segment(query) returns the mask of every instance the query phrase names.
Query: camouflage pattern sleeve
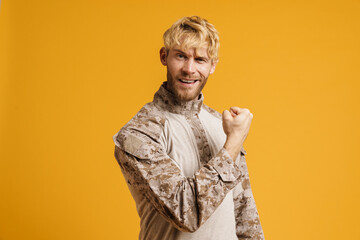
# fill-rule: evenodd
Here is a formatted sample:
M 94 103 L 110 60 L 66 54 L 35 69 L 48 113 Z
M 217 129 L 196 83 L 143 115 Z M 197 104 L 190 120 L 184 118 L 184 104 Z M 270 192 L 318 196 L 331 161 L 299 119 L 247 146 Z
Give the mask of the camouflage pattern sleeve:
M 258 213 L 253 195 L 250 184 L 249 176 L 247 166 L 246 164 L 244 150 L 239 159 L 239 167 L 244 174 L 240 182 L 234 189 L 234 206 L 236 225 L 236 230 L 237 236 L 239 240 L 251 239 L 258 240 L 263 240 L 264 236 Z
M 240 170 L 231 158 L 225 149 L 221 149 L 210 161 L 199 169 L 193 176 L 189 177 L 183 176 L 180 170 L 174 162 L 166 153 L 162 146 L 155 139 L 150 137 L 142 131 L 138 131 L 133 128 L 130 132 L 121 132 L 117 137 L 119 145 L 115 146 L 115 156 L 128 182 L 146 197 L 163 217 L 168 220 L 171 224 L 181 231 L 192 232 L 196 231 L 212 214 L 224 199 L 227 193 L 237 185 L 243 176 Z

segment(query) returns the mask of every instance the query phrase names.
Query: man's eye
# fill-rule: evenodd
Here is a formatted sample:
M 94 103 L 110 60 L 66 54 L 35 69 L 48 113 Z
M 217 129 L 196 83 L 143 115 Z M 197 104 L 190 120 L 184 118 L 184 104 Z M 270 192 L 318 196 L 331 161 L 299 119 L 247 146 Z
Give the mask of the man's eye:
M 200 58 L 195 59 L 199 62 L 205 62 L 205 59 L 201 58 Z
M 184 58 L 184 55 L 180 54 L 178 54 L 179 59 L 180 58 Z

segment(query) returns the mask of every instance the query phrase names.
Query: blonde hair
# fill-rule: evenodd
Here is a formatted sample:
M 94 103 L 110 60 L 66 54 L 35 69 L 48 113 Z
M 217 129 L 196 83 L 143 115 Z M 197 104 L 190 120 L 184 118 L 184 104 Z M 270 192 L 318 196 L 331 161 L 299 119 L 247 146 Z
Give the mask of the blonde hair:
M 218 33 L 214 26 L 206 20 L 201 18 L 197 16 L 192 16 L 190 17 L 184 17 L 175 22 L 163 35 L 164 45 L 165 49 L 168 51 L 176 46 L 180 47 L 181 50 L 184 50 L 195 47 L 195 52 L 197 48 L 202 47 L 207 47 L 208 57 L 213 61 L 218 61 L 219 39 Z

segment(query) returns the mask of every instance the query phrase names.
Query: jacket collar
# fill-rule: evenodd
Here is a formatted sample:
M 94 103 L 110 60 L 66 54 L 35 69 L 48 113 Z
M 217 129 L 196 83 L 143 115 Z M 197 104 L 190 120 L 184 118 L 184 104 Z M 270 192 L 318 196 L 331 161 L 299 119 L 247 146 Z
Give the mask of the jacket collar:
M 177 100 L 175 96 L 165 88 L 166 84 L 166 82 L 164 82 L 156 93 L 155 93 L 153 102 L 157 105 L 161 107 L 163 109 L 173 113 L 180 114 L 189 115 L 200 112 L 204 98 L 202 92 L 195 100 L 185 101 L 181 101 Z

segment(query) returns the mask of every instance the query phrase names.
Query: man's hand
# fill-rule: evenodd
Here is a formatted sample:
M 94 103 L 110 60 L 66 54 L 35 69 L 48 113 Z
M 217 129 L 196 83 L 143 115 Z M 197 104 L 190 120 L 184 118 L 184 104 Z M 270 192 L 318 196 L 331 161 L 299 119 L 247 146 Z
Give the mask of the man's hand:
M 223 127 L 224 131 L 227 136 L 226 143 L 225 141 L 224 147 L 228 152 L 232 159 L 235 161 L 249 132 L 250 126 L 253 116 L 251 112 L 248 109 L 236 107 L 231 107 L 230 110 L 225 110 L 222 115 L 223 123 Z

